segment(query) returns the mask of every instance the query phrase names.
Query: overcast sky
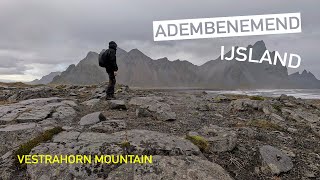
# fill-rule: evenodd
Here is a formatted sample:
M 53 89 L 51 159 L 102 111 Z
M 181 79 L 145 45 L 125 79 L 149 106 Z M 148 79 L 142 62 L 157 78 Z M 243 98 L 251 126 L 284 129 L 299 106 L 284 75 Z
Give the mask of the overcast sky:
M 63 71 L 68 65 L 79 62 L 90 51 L 100 52 L 101 49 L 106 47 L 110 40 L 116 41 L 120 47 L 128 51 L 132 49 L 137 48 L 153 59 L 167 57 L 171 60 L 181 59 L 200 65 L 209 60 L 216 59 L 219 55 L 221 46 L 226 46 L 230 49 L 231 45 L 244 46 L 252 44 L 259 40 L 264 40 L 268 49 L 272 51 L 276 50 L 281 53 L 285 52 L 299 54 L 302 58 L 302 64 L 299 70 L 306 69 L 314 73 L 320 79 L 319 43 L 320 37 L 320 13 L 319 9 L 320 1 L 316 0 L 261 0 L 257 1 L 247 0 L 225 0 L 221 1 L 205 0 L 201 1 L 187 0 L 120 0 L 116 1 L 102 0 L 29 0 L 25 1 L 17 0 L 0 0 L 0 21 L 1 25 L 0 32 L 0 80 L 29 81 L 47 74 L 53 71 Z M 302 23 L 302 33 L 296 34 L 259 36 L 228 38 L 154 42 L 153 38 L 152 21 L 159 20 L 202 18 L 229 16 L 252 15 L 280 13 L 293 13 L 301 11 Z

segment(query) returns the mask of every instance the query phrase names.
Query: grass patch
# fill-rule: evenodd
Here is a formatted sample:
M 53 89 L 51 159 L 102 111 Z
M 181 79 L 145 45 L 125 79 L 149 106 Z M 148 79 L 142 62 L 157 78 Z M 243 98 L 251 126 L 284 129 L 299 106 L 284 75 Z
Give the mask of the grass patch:
M 272 104 L 271 106 L 276 110 L 279 112 L 281 112 L 281 106 L 280 105 Z
M 264 129 L 271 130 L 275 130 L 282 131 L 283 129 L 282 127 L 276 124 L 271 122 L 272 121 L 262 120 L 252 120 L 248 122 L 247 125 L 250 126 Z
M 68 86 L 66 85 L 63 84 L 55 86 L 56 89 L 61 90 L 66 88 Z
M 123 148 L 129 148 L 131 145 L 129 141 L 124 141 L 120 143 L 120 146 Z
M 17 88 L 33 87 L 45 86 L 43 84 L 33 85 L 27 84 L 20 82 L 11 82 L 7 83 L 3 82 L 0 82 L 0 86 L 16 87 Z
M 257 100 L 261 101 L 265 100 L 265 98 L 260 96 L 250 96 L 250 99 L 253 100 Z
M 203 152 L 208 150 L 208 146 L 209 146 L 208 142 L 204 137 L 200 136 L 191 136 L 187 135 L 186 139 L 190 140 L 192 143 L 198 147 L 199 147 L 199 149 Z
M 15 160 L 16 165 L 21 168 L 25 168 L 27 166 L 24 164 L 20 164 L 20 162 L 18 160 L 18 154 L 21 158 L 22 155 L 28 155 L 32 149 L 41 143 L 45 142 L 52 139 L 53 136 L 63 131 L 62 127 L 55 127 L 55 128 L 48 130 L 42 133 L 33 139 L 21 145 L 20 146 L 15 152 L 14 154 Z

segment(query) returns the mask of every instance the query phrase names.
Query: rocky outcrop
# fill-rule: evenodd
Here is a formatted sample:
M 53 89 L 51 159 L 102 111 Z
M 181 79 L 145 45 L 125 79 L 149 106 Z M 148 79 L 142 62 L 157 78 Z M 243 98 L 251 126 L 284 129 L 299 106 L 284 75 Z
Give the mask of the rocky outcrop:
M 44 143 L 34 148 L 31 152 L 31 154 L 72 154 L 101 155 L 113 155 L 126 154 L 127 149 L 124 149 L 121 144 L 127 140 L 130 144 L 128 150 L 130 154 L 144 154 L 168 156 L 192 155 L 200 155 L 201 153 L 197 147 L 185 139 L 170 135 L 152 131 L 140 130 L 132 130 L 125 132 L 123 131 L 111 134 L 97 133 L 81 133 L 80 136 L 78 132 L 63 132 L 59 134 L 53 139 L 53 143 Z M 113 165 L 100 163 L 98 164 L 52 164 L 54 165 L 37 164 L 29 165 L 27 170 L 32 179 L 59 179 L 64 178 L 69 179 L 73 178 L 82 179 L 88 179 L 107 178 L 109 173 L 115 175 L 112 171 L 117 169 L 119 165 Z M 215 173 L 221 177 L 230 178 L 226 172 L 219 166 L 213 163 L 206 162 L 214 167 L 215 171 L 209 173 L 209 171 L 201 173 L 198 171 L 200 177 L 211 177 Z M 199 163 L 205 160 L 196 159 Z M 187 167 L 185 164 L 181 169 L 182 170 Z
M 176 115 L 175 112 L 172 111 L 170 105 L 159 101 L 161 99 L 157 97 L 137 97 L 130 100 L 129 105 L 133 105 L 138 106 L 137 110 L 136 111 L 136 115 L 139 117 L 145 117 L 152 116 L 157 119 L 159 120 L 166 121 L 171 121 L 176 119 Z
M 229 128 L 225 128 L 219 127 L 215 125 L 211 125 L 209 126 L 204 127 L 199 131 L 206 137 L 209 144 L 209 148 L 208 151 L 213 153 L 216 152 L 222 152 L 229 151 L 233 150 L 236 146 L 237 142 L 237 135 L 235 131 L 233 131 Z
M 105 121 L 106 119 L 106 117 L 100 112 L 94 112 L 96 113 L 92 113 L 85 116 L 81 118 L 79 124 L 82 126 L 95 124 L 101 121 Z
M 122 120 L 108 120 L 96 124 L 90 127 L 90 130 L 94 132 L 107 133 L 112 133 L 121 131 L 126 130 L 127 126 L 126 122 Z
M 125 101 L 121 100 L 112 100 L 108 101 L 110 105 L 111 110 L 112 109 L 115 109 L 126 110 L 127 108 Z
M 6 99 L 0 107 L 0 156 L 0 179 L 58 179 L 128 179 L 132 177 L 138 179 L 249 179 L 270 179 L 277 177 L 284 179 L 295 179 L 318 178 L 320 173 L 318 149 L 320 141 L 319 130 L 320 124 L 319 120 L 320 112 L 318 100 L 305 100 L 283 95 L 277 98 L 224 95 L 214 95 L 197 91 L 142 90 L 138 89 L 129 90 L 126 86 L 117 85 L 117 93 L 118 101 L 107 101 L 102 98 L 104 91 L 104 84 L 88 86 L 61 85 L 49 87 L 58 95 L 50 98 L 38 98 L 42 93 L 34 93 L 35 98 L 13 102 Z M 19 165 L 15 160 L 15 154 L 21 150 L 26 154 L 32 149 L 29 154 L 72 155 L 153 155 L 153 164 L 113 164 L 100 163 L 46 164 L 42 163 L 25 165 L 26 169 L 18 169 Z M 9 95 L 26 89 L 30 92 L 37 92 L 39 87 L 2 87 Z M 59 130 L 55 135 L 49 136 L 44 134 L 53 128 Z M 174 117 L 176 121 L 168 121 L 170 116 Z M 111 103 L 114 103 L 117 108 L 111 108 Z M 127 109 L 122 111 L 124 104 Z M 41 138 L 41 142 L 35 141 Z
M 40 134 L 42 132 L 46 129 L 54 127 L 62 123 L 70 123 L 76 115 L 75 107 L 78 105 L 71 101 L 59 98 L 54 97 L 48 98 L 33 99 L 22 101 L 18 103 L 8 105 L 0 107 L 0 123 L 2 124 L 0 127 L 0 143 L 6 146 L 0 146 L 0 155 L 2 155 L 13 148 L 15 148 Z
M 128 164 L 121 166 L 110 173 L 107 179 L 110 180 L 116 180 L 129 179 L 133 177 L 136 179 L 156 179 L 154 180 L 167 179 L 169 177 L 172 179 L 179 179 L 183 180 L 192 179 L 211 179 L 228 180 L 232 180 L 229 174 L 220 166 L 215 163 L 213 163 L 195 156 L 180 156 L 176 157 L 158 156 L 154 156 L 154 160 L 153 164 L 147 165 L 140 165 L 136 164 L 132 165 Z
M 293 163 L 289 157 L 283 152 L 278 149 L 268 145 L 260 147 L 259 151 L 261 155 L 264 164 L 268 166 L 273 174 L 279 174 L 282 172 L 286 172 L 292 169 L 293 167 Z

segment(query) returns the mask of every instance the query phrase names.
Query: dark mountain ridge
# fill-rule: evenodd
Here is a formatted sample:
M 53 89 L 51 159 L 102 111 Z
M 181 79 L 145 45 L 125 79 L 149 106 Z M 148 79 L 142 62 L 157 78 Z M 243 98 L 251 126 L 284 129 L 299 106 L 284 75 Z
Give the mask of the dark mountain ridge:
M 259 63 L 251 63 L 247 61 L 241 62 L 234 60 L 228 61 L 220 60 L 220 57 L 215 60 L 211 60 L 200 66 L 195 65 L 187 61 L 176 60 L 170 62 L 166 57 L 155 60 L 147 56 L 138 49 L 133 49 L 128 52 L 120 48 L 117 52 L 117 60 L 119 68 L 119 72 L 117 78 L 117 82 L 137 87 L 148 87 L 152 88 L 161 87 L 178 87 L 201 88 L 224 89 L 249 89 L 266 88 L 270 89 L 275 88 L 320 88 L 320 81 L 310 72 L 304 71 L 302 74 L 296 73 L 288 75 L 288 69 L 279 63 L 276 65 L 271 65 L 267 62 Z M 76 65 L 70 65 L 66 71 L 62 72 L 60 76 L 56 76 L 51 83 L 55 84 L 79 84 L 83 85 L 100 83 L 107 80 L 107 75 L 104 69 L 98 66 L 98 53 L 93 52 L 89 52 L 85 58 Z M 263 41 L 258 41 L 253 45 L 249 45 L 247 49 L 252 48 L 252 59 L 260 59 L 267 49 Z M 275 52 L 270 52 L 272 58 Z M 225 54 L 229 57 L 231 52 Z M 244 52 L 248 55 L 249 51 Z

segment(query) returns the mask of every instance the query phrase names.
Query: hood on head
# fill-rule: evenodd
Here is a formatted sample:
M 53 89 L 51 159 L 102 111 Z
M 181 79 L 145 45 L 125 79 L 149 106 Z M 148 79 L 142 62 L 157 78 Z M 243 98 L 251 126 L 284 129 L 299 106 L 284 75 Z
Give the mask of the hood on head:
M 110 41 L 109 44 L 109 48 L 116 50 L 117 49 L 117 45 L 114 41 Z

